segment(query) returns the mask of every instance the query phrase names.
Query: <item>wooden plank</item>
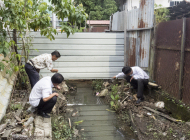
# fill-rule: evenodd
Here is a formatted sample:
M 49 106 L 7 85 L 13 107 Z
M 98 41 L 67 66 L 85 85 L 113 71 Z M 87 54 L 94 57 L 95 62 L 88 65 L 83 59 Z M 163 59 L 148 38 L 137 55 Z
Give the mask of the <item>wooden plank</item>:
M 118 71 L 122 71 L 122 67 L 103 67 L 105 68 L 101 67 L 77 67 L 73 68 L 74 67 L 70 68 L 60 68 L 58 69 L 60 73 L 67 73 L 65 72 L 74 73 L 105 73 L 109 72 L 108 73 L 110 72 L 115 73 L 113 72 L 117 73 Z M 50 71 L 46 69 L 41 70 L 42 73 L 49 73 Z
M 57 60 L 54 62 L 122 62 L 124 61 L 124 57 L 122 56 L 62 56 Z M 35 56 L 31 56 L 29 57 L 30 59 L 34 57 Z
M 72 45 L 56 44 L 33 44 L 32 49 L 31 47 L 31 51 L 33 49 L 42 50 L 40 49 L 44 50 L 42 49 L 49 50 L 108 50 L 123 51 L 124 49 L 124 45 Z
M 55 61 L 53 65 L 55 65 L 53 66 L 57 68 L 70 67 L 123 67 L 124 63 L 122 62 L 59 62 Z
M 166 118 L 167 119 L 174 122 L 179 123 L 177 120 L 165 114 L 155 110 L 148 107 L 143 106 L 143 108 L 144 108 L 159 115 Z
M 74 39 L 79 38 L 77 39 L 81 39 L 88 38 L 86 39 L 93 38 L 97 38 L 95 39 L 104 38 L 114 38 L 112 39 L 119 38 L 124 38 L 124 34 L 122 33 L 91 33 L 85 32 L 87 33 L 76 33 L 72 35 L 72 33 L 69 37 L 69 38 Z M 66 33 L 60 33 L 57 35 L 55 35 L 55 39 L 60 38 L 67 38 L 67 37 Z M 41 36 L 40 33 L 41 32 L 31 32 L 30 34 L 31 36 L 39 38 L 39 37 L 43 37 L 45 36 Z
M 95 45 L 99 44 L 102 45 L 112 45 L 116 44 L 119 45 L 123 45 L 124 43 L 124 39 L 58 39 L 50 41 L 49 39 L 43 38 L 36 38 L 31 42 L 34 44 L 45 44 L 43 45 L 48 44 L 68 44 L 66 45 L 75 44 L 77 45 L 78 44 Z M 22 43 L 19 39 L 18 42 L 18 44 L 21 44 Z
M 60 54 L 66 56 L 123 56 L 124 54 L 124 52 L 122 51 L 96 51 L 80 50 L 81 51 L 77 50 L 59 50 Z M 41 50 L 37 51 L 33 50 L 34 51 L 30 51 L 30 55 L 39 55 L 45 53 L 49 53 L 49 54 L 53 52 L 53 50 Z M 21 52 L 20 50 L 19 53 Z

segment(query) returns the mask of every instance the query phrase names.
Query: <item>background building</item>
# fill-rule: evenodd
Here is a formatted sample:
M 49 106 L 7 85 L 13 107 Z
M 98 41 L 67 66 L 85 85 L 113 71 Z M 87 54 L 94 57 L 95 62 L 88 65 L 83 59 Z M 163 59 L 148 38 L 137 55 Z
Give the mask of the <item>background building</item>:
M 109 20 L 89 20 L 91 21 L 87 20 L 87 24 L 90 28 L 90 32 L 104 32 L 105 30 L 109 30 L 109 26 L 110 22 Z
M 120 10 L 122 11 L 126 9 L 128 9 L 128 11 L 132 10 L 133 9 L 139 8 L 139 6 L 140 0 L 122 0 L 120 4 Z M 179 1 L 171 0 L 155 0 L 155 4 L 159 5 L 160 4 L 164 7 L 169 7 L 177 5 L 181 2 L 184 1 L 184 0 L 177 0 Z M 188 1 L 190 2 L 190 0 L 186 0 L 185 1 L 189 2 Z

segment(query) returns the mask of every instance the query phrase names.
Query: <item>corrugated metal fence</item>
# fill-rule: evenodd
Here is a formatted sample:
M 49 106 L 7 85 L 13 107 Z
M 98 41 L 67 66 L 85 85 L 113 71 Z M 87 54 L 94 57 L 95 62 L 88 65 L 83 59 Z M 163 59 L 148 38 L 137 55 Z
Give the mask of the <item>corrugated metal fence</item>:
M 154 0 L 141 0 L 139 9 L 135 9 L 130 11 L 126 11 L 125 27 L 126 35 L 126 48 L 125 53 L 126 53 L 125 57 L 127 57 L 125 63 L 129 66 L 133 66 L 137 65 L 143 68 L 148 69 L 149 65 L 149 52 L 150 48 L 151 32 L 152 27 L 153 29 L 154 17 Z
M 45 37 L 42 37 L 39 32 L 33 32 L 32 35 L 34 35 L 33 45 L 33 49 L 37 49 L 39 51 L 33 50 L 30 53 L 30 58 L 40 54 L 53 52 L 54 50 L 58 50 L 61 54 L 61 58 L 54 62 L 54 66 L 60 71 L 66 79 L 108 79 L 120 72 L 124 64 L 124 33 L 76 33 L 68 38 L 65 33 L 55 36 L 55 40 L 51 41 Z M 46 69 L 45 69 L 40 72 L 43 76 L 50 76 L 53 74 Z
M 117 12 L 113 14 L 110 18 L 110 31 L 124 31 L 124 23 L 125 11 L 121 11 L 123 12 Z
M 177 20 L 161 23 L 159 25 L 156 34 L 157 38 L 156 39 L 156 56 L 155 75 L 155 79 L 158 84 L 161 85 L 163 90 L 170 94 L 174 97 L 181 100 L 182 99 L 185 103 L 190 104 L 190 93 L 189 95 L 190 87 L 189 89 L 190 81 L 190 19 L 184 20 L 186 19 L 179 19 L 181 20 Z

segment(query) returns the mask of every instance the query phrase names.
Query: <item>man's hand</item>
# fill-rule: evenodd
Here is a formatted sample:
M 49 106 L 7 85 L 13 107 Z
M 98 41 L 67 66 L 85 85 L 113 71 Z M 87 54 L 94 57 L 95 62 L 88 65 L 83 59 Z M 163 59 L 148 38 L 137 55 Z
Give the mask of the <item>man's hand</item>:
M 55 87 L 59 90 L 62 88 L 59 86 Z
M 130 83 L 132 81 L 133 77 L 133 75 L 130 80 Z
M 56 69 L 52 69 L 51 72 L 58 72 L 58 70 Z
M 116 79 L 116 76 L 113 76 L 115 77 L 111 77 L 114 79 Z
M 54 96 L 59 96 L 59 94 L 58 93 L 54 93 L 53 92 Z
M 49 96 L 50 97 L 43 98 L 44 103 L 45 102 L 49 100 L 55 96 L 59 96 L 59 94 L 58 93 L 54 93 Z

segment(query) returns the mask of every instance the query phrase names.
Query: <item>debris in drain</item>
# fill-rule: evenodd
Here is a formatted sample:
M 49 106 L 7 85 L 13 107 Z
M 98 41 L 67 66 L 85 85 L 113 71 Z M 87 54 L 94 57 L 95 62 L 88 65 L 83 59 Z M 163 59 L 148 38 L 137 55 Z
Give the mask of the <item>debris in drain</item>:
M 164 108 L 164 102 L 163 101 L 159 101 L 155 103 L 155 107 L 160 108 Z
M 103 90 L 96 96 L 101 97 L 108 95 L 108 89 L 105 89 Z

